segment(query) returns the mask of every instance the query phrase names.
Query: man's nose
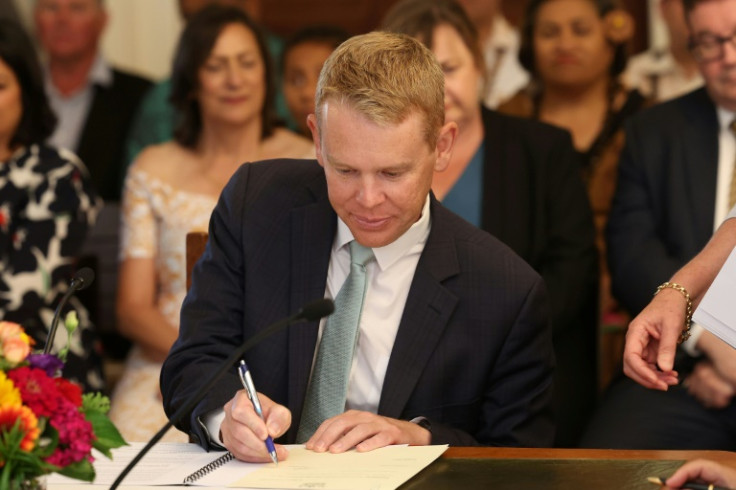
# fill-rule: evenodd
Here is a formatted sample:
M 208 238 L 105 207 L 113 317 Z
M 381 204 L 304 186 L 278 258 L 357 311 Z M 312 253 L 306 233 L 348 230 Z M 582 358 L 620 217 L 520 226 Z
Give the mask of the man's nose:
M 369 178 L 362 179 L 359 190 L 358 199 L 361 205 L 367 208 L 371 208 L 381 203 L 385 198 L 383 189 L 376 179 L 371 177 Z

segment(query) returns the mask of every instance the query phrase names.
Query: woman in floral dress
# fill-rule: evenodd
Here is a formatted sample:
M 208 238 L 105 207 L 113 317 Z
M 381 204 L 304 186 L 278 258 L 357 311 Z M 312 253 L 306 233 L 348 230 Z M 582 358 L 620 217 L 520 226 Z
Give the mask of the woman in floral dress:
M 56 306 L 67 289 L 75 268 L 75 259 L 101 205 L 101 201 L 92 188 L 86 168 L 73 153 L 42 144 L 56 126 L 56 119 L 51 110 L 45 94 L 42 75 L 32 44 L 20 26 L 8 20 L 0 20 L 0 320 L 20 323 L 35 340 L 37 348 L 45 345 Z M 76 298 L 71 298 L 65 311 L 76 310 L 81 326 L 72 337 L 64 375 L 80 383 L 85 390 L 98 390 L 104 388 L 98 343 L 87 312 Z M 58 352 L 68 341 L 62 328 L 57 334 L 53 351 Z

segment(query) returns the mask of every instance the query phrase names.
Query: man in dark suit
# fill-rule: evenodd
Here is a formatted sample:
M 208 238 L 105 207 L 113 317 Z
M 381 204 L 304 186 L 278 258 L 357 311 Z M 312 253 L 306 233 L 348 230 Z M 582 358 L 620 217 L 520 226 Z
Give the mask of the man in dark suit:
M 150 80 L 110 67 L 100 54 L 99 43 L 108 19 L 102 0 L 36 0 L 34 18 L 37 37 L 47 57 L 47 91 L 54 110 L 59 118 L 59 124 L 50 141 L 53 145 L 73 150 L 88 168 L 99 195 L 106 201 L 119 202 L 125 173 L 124 160 L 124 144 L 139 103 L 151 84 Z
M 691 47 L 706 84 L 704 88 L 650 109 L 632 118 L 627 128 L 626 141 L 619 168 L 619 181 L 609 221 L 609 255 L 613 294 L 635 315 L 647 305 L 658 286 L 668 279 L 703 247 L 733 205 L 728 192 L 733 177 L 736 158 L 736 142 L 730 126 L 736 114 L 736 47 L 733 42 L 736 25 L 736 0 L 689 0 L 684 3 L 691 35 Z M 736 449 L 736 373 L 732 367 L 736 361 L 736 352 L 702 328 L 693 325 L 691 338 L 684 343 L 677 362 L 677 371 L 684 384 L 677 385 L 678 375 L 672 372 L 672 358 L 660 365 L 661 376 L 651 376 L 652 382 L 634 373 L 634 378 L 648 387 L 666 391 L 651 391 L 624 377 L 612 386 L 582 444 L 592 447 L 707 449 Z M 658 295 L 679 296 L 684 309 L 686 296 L 668 283 Z M 634 334 L 642 340 L 640 331 Z
M 315 432 L 301 435 L 315 387 L 321 384 L 320 366 L 324 357 L 340 353 L 319 349 L 334 332 L 333 319 L 295 327 L 266 339 L 246 354 L 264 408 L 265 423 L 258 418 L 232 369 L 178 426 L 204 446 L 222 444 L 242 460 L 268 461 L 263 442 L 268 434 L 285 442 L 303 442 L 316 451 L 368 450 L 394 443 L 525 446 L 549 446 L 554 435 L 550 411 L 553 357 L 543 280 L 504 244 L 443 208 L 430 193 L 433 172 L 445 170 L 458 129 L 454 122 L 444 124 L 443 74 L 431 52 L 412 38 L 394 34 L 373 33 L 348 40 L 327 60 L 318 84 L 316 114 L 308 117 L 319 162 L 282 160 L 244 165 L 228 184 L 212 216 L 207 250 L 195 268 L 193 285 L 183 305 L 180 335 L 163 366 L 161 381 L 165 410 L 170 414 L 195 392 L 203 373 L 212 371 L 232 350 L 273 321 L 282 318 L 313 298 L 334 297 L 340 314 L 342 286 L 348 272 L 353 247 L 370 248 L 373 258 L 363 267 L 368 277 L 353 356 L 347 352 L 350 369 L 339 410 L 325 414 Z M 277 444 L 279 458 L 287 457 L 285 449 Z

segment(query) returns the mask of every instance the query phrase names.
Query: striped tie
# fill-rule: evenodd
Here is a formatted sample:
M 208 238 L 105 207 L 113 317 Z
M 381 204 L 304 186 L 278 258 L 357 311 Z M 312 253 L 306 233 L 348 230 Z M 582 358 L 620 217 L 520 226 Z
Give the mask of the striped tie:
M 353 240 L 350 244 L 351 266 L 349 274 L 335 299 L 335 312 L 326 322 L 320 343 L 311 380 L 308 388 L 302 416 L 296 440 L 301 443 L 306 442 L 313 434 L 324 420 L 343 413 L 346 401 L 348 380 L 358 333 L 358 329 L 367 282 L 366 263 L 373 258 L 373 251 Z

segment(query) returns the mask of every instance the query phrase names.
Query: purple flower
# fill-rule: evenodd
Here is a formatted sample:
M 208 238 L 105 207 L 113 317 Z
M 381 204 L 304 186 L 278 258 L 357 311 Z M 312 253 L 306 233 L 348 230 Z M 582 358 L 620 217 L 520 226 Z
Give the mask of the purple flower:
M 64 363 L 54 355 L 50 354 L 30 354 L 27 359 L 31 367 L 38 368 L 44 370 L 49 377 L 55 377 L 59 371 L 64 367 Z

